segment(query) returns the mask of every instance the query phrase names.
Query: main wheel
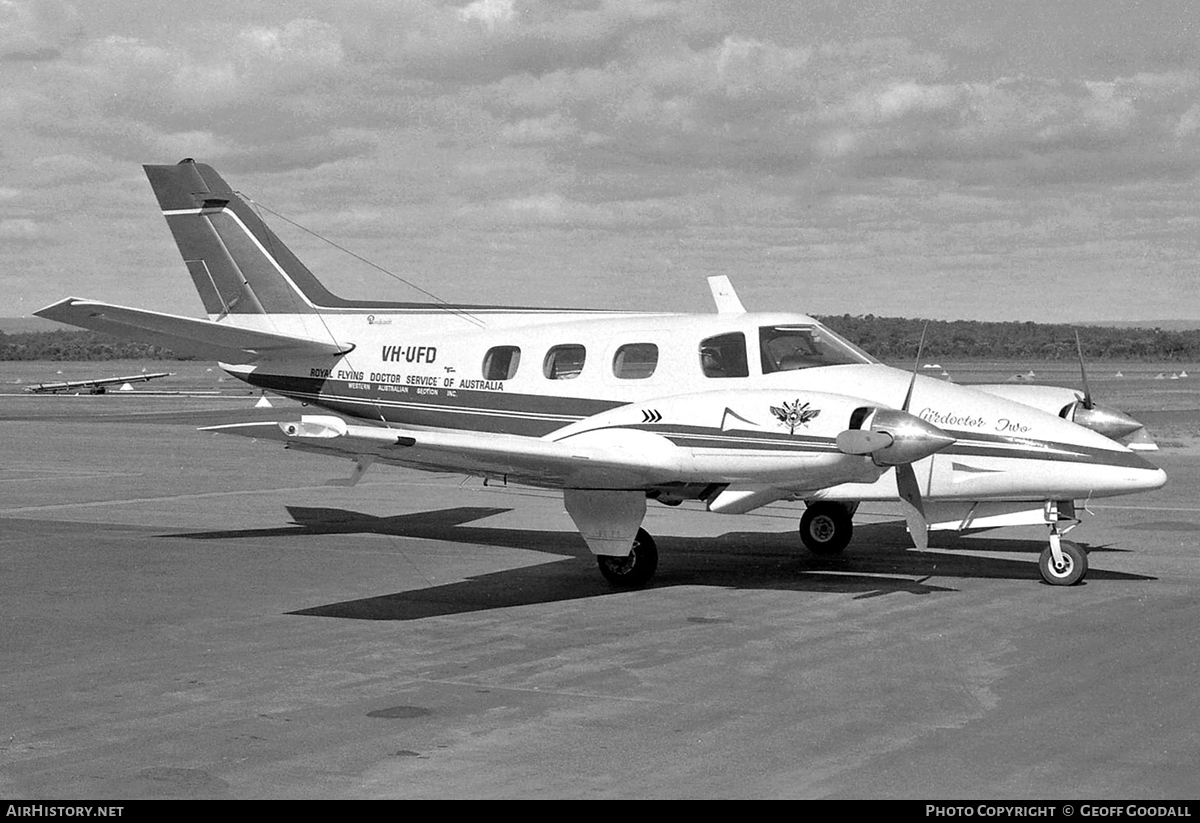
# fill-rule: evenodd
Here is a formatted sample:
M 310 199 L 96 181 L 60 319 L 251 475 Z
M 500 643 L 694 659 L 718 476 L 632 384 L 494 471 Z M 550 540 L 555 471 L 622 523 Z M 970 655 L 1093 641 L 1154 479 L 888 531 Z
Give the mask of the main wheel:
M 597 555 L 597 560 L 600 571 L 610 584 L 619 588 L 637 588 L 646 585 L 656 571 L 658 560 L 658 554 L 655 541 L 644 529 L 639 528 L 629 555 L 623 557 L 604 555 Z
M 1087 555 L 1078 544 L 1070 541 L 1062 540 L 1059 544 L 1064 561 L 1060 564 L 1055 563 L 1052 551 L 1048 546 L 1041 554 L 1039 560 L 1039 570 L 1045 582 L 1052 585 L 1067 586 L 1074 585 L 1084 578 L 1088 569 L 1088 562 Z
M 799 529 L 802 541 L 813 554 L 820 556 L 830 556 L 838 554 L 849 544 L 853 532 L 852 511 L 842 504 L 829 502 L 818 502 L 808 506 L 801 519 Z

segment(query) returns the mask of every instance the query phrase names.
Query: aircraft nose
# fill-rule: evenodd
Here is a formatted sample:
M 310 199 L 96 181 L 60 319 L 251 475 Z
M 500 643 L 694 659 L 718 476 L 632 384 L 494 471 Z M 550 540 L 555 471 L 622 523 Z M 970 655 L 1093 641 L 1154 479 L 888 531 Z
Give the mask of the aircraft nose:
M 1160 488 L 1164 486 L 1167 480 L 1166 472 L 1160 468 L 1154 467 L 1141 471 L 1138 488 L 1140 490 L 1152 490 Z
M 1134 455 L 1132 460 L 1110 475 L 1110 482 L 1120 490 L 1115 492 L 1121 494 L 1155 490 L 1164 486 L 1167 480 L 1167 475 L 1164 470 L 1150 463 L 1139 456 Z
M 1167 482 L 1167 475 L 1163 470 L 1148 463 L 1133 453 L 1123 453 L 1119 462 L 1080 464 L 1076 467 L 1079 472 L 1075 477 L 1081 484 L 1080 490 L 1086 490 L 1087 496 L 1103 497 L 1130 494 L 1161 488 Z

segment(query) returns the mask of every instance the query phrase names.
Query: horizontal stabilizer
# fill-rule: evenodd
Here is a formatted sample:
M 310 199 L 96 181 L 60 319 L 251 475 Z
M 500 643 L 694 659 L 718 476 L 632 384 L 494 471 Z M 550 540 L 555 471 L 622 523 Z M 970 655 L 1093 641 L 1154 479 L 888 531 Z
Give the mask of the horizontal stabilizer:
M 228 363 L 249 363 L 267 357 L 331 357 L 344 354 L 353 349 L 353 345 L 240 328 L 216 322 L 130 308 L 76 298 L 68 298 L 34 313 L 39 317 L 124 338 L 166 347 L 176 353 Z

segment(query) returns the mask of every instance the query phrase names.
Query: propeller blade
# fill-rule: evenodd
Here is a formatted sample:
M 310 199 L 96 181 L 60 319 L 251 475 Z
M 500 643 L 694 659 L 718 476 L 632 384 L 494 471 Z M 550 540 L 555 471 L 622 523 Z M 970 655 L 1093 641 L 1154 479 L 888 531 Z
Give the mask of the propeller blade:
M 911 464 L 904 464 L 895 466 L 897 486 L 902 502 L 909 531 L 914 543 L 915 548 L 922 551 L 928 549 L 928 524 L 924 511 L 922 499 L 914 470 Z
M 928 321 L 925 322 L 919 343 L 913 371 L 909 386 L 901 408 L 904 412 L 908 412 L 910 405 L 920 364 L 921 356 L 928 328 Z
M 1082 399 L 1083 407 L 1087 409 L 1093 409 L 1095 405 L 1090 390 L 1085 368 L 1081 340 L 1078 330 L 1075 333 L 1077 345 L 1077 350 L 1081 372 L 1084 394 Z
M 836 437 L 836 443 L 838 448 L 842 453 L 850 455 L 867 455 L 888 447 L 894 442 L 894 437 L 888 433 L 857 429 L 850 429 L 840 432 Z

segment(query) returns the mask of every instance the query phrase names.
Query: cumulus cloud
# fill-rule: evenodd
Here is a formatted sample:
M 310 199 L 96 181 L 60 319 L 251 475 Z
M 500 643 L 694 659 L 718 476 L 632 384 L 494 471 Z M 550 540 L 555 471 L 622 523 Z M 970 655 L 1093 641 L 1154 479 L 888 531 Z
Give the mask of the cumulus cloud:
M 464 21 L 477 21 L 490 30 L 494 30 L 498 26 L 511 21 L 515 16 L 513 0 L 478 0 L 456 11 L 458 18 Z
M 42 227 L 34 220 L 23 218 L 0 219 L 0 241 L 19 242 L 33 242 L 43 237 L 44 233 Z
M 317 73 L 340 65 L 345 57 L 340 34 L 335 27 L 314 19 L 304 18 L 291 21 L 279 28 L 252 27 L 240 33 L 237 39 L 237 55 L 248 69 L 262 69 L 271 65 L 286 66 L 291 70 L 306 73 Z
M 1196 72 L 1181 68 L 1106 78 L 958 77 L 946 55 L 902 37 L 808 40 L 740 30 L 723 15 L 695 13 L 695 4 L 614 0 L 570 4 L 479 0 L 466 4 L 358 1 L 348 13 L 311 3 L 300 20 L 206 21 L 207 28 L 185 39 L 107 33 L 82 43 L 34 88 L 3 104 L 37 131 L 67 133 L 121 156 L 193 140 L 208 157 L 289 150 L 306 159 L 325 136 L 333 157 L 386 144 L 394 134 L 429 129 L 460 146 L 506 145 L 514 150 L 539 151 L 552 163 L 620 175 L 661 166 L 700 176 L 720 167 L 760 174 L 797 174 L 833 163 L 852 178 L 921 175 L 979 182 L 990 173 L 1006 177 L 1039 174 L 1043 159 L 1067 152 L 1106 155 L 1112 162 L 1079 165 L 1079 173 L 1188 164 L 1179 140 L 1196 133 Z M 0 14 L 18 22 L 4 44 L 13 54 L 64 36 L 75 20 L 66 4 L 0 0 Z M 353 140 L 329 137 L 339 132 L 357 134 Z
M 66 46 L 81 35 L 77 11 L 72 5 L 58 0 L 0 0 L 0 60 L 25 60 L 34 61 L 49 60 L 59 57 Z
M 1175 135 L 1180 138 L 1185 138 L 1200 134 L 1200 103 L 1197 103 L 1185 111 L 1180 117 L 1175 129 Z
M 958 222 L 941 236 L 963 245 L 941 261 L 945 267 L 980 265 L 1025 245 L 1097 231 L 1094 210 L 1068 221 L 1046 218 L 1032 231 L 1025 191 L 1100 192 L 1094 203 L 1108 203 L 1112 185 L 1194 180 L 1200 161 L 1200 72 L 1193 47 L 1168 60 L 1139 58 L 1149 38 L 1136 19 L 1102 32 L 1081 18 L 1078 31 L 1104 38 L 1063 40 L 1066 56 L 1041 54 L 1023 35 L 1039 35 L 1033 23 L 984 15 L 968 29 L 941 14 L 954 0 L 917 3 L 883 21 L 843 3 L 746 4 L 720 0 L 316 0 L 299 5 L 276 1 L 165 5 L 147 0 L 72 6 L 60 0 L 0 0 L 4 185 L 19 196 L 0 191 L 0 239 L 15 245 L 51 231 L 59 203 L 83 201 L 107 178 L 131 204 L 147 201 L 135 163 L 193 156 L 218 163 L 237 182 L 285 211 L 301 203 L 306 223 L 320 228 L 323 219 L 391 249 L 400 231 L 440 269 L 445 255 L 458 253 L 463 229 L 488 235 L 517 271 L 552 254 L 520 247 L 551 234 L 586 267 L 594 255 L 579 253 L 579 231 L 607 238 L 629 268 L 652 265 L 722 266 L 735 255 L 769 254 L 776 263 L 818 260 L 847 272 L 878 249 L 912 255 L 912 271 L 927 271 L 923 258 L 939 241 L 924 224 Z M 659 234 L 668 238 L 657 252 L 625 243 Z M 177 20 L 163 27 L 139 12 L 165 9 Z M 1123 56 L 1115 62 L 1094 58 L 1115 43 Z M 337 216 L 318 203 L 356 204 Z

